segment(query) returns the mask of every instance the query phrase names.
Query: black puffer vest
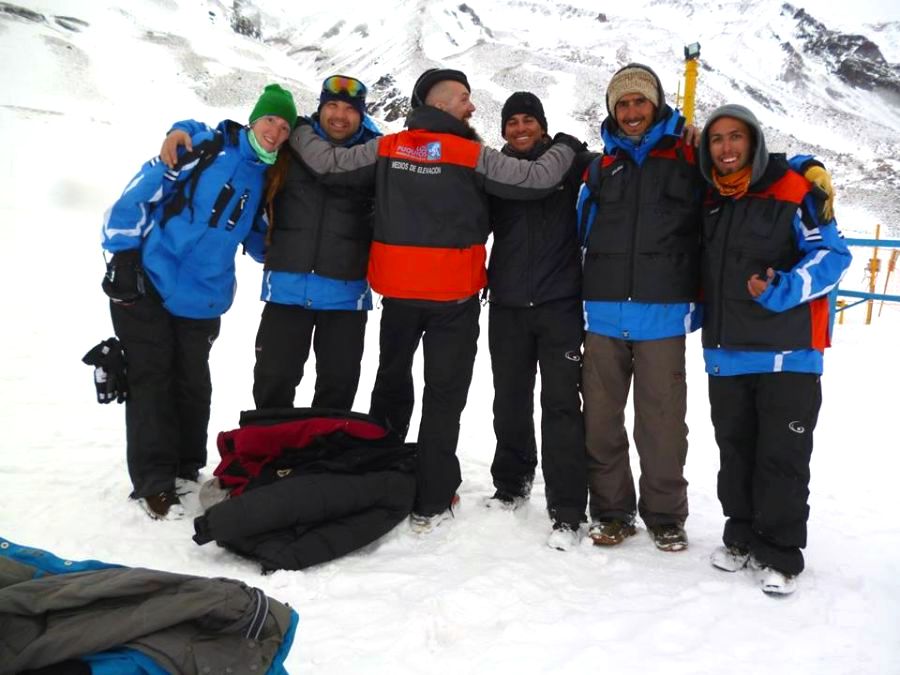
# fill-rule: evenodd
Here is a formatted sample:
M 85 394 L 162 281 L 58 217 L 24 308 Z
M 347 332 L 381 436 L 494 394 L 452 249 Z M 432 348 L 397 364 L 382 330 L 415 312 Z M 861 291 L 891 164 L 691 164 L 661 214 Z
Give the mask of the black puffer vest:
M 291 157 L 284 185 L 274 200 L 274 221 L 269 248 L 266 255 L 265 269 L 284 272 L 307 273 L 313 272 L 322 276 L 349 281 L 365 278 L 372 235 L 374 211 L 374 188 L 367 188 L 321 185 L 297 158 Z
M 639 167 L 624 151 L 598 158 L 590 167 L 585 181 L 597 209 L 584 208 L 583 217 L 587 220 L 592 211 L 595 215 L 592 223 L 582 223 L 582 231 L 590 226 L 584 263 L 583 299 L 595 301 L 621 301 L 630 300 L 652 303 L 692 302 L 697 300 L 699 284 L 699 240 L 702 179 L 695 166 L 693 149 L 678 141 L 659 143 Z
M 706 315 L 702 336 L 703 347 L 742 350 L 780 351 L 811 348 L 813 338 L 811 306 L 805 303 L 784 312 L 772 312 L 755 301 L 747 290 L 747 282 L 755 273 L 765 278 L 767 268 L 790 270 L 803 258 L 796 241 L 793 223 L 798 209 L 809 188 L 808 182 L 790 169 L 783 155 L 769 155 L 769 163 L 763 175 L 740 200 L 724 198 L 711 189 L 703 210 L 702 280 Z

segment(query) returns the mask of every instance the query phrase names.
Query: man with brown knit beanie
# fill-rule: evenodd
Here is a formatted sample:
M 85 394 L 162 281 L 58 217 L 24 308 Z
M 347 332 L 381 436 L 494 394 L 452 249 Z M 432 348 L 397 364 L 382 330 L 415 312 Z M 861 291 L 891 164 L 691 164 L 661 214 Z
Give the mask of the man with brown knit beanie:
M 688 515 L 687 484 L 683 472 L 687 448 L 685 360 L 685 334 L 699 328 L 699 230 L 702 181 L 696 168 L 694 147 L 682 140 L 685 118 L 666 104 L 659 78 L 649 67 L 633 62 L 617 72 L 609 84 L 606 98 L 609 115 L 601 127 L 605 153 L 589 167 L 579 200 L 579 220 L 584 257 L 583 297 L 586 328 L 583 388 L 591 520 L 590 535 L 596 545 L 617 545 L 636 532 L 634 521 L 638 511 L 658 549 L 678 552 L 688 546 L 683 524 Z M 623 413 L 634 381 L 634 438 L 641 464 L 640 499 L 636 499 Z
M 684 118 L 667 105 L 659 79 L 648 66 L 632 62 L 618 71 L 609 83 L 606 99 L 609 116 L 603 123 L 604 154 L 589 167 L 579 198 L 579 223 L 583 252 L 583 293 L 586 328 L 583 391 L 589 486 L 590 535 L 597 546 L 617 545 L 636 532 L 634 518 L 639 513 L 658 549 L 678 552 L 688 547 L 684 524 L 688 514 L 687 485 L 683 472 L 687 449 L 685 358 L 685 335 L 701 327 L 703 306 L 698 305 L 700 228 L 703 181 L 697 167 L 694 147 L 683 138 Z M 634 440 L 640 460 L 639 500 L 635 493 L 624 414 L 632 380 L 634 384 Z M 819 163 L 799 156 L 790 163 L 823 188 L 831 187 Z

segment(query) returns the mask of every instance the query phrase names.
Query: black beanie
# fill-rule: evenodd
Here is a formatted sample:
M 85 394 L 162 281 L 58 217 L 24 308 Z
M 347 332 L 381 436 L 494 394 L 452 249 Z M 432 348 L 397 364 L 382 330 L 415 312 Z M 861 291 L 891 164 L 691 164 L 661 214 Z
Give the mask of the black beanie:
M 440 82 L 448 80 L 459 82 L 464 85 L 469 92 L 472 91 L 465 74 L 460 70 L 432 68 L 425 71 L 417 80 L 414 86 L 411 98 L 411 107 L 415 109 L 425 104 L 425 100 L 429 92 L 434 86 Z
M 542 104 L 539 98 L 535 95 L 529 92 L 514 92 L 506 101 L 503 106 L 501 114 L 501 137 L 505 137 L 505 128 L 508 121 L 513 115 L 520 114 L 524 114 L 529 115 L 537 120 L 546 134 L 548 127 Z
M 328 102 L 334 100 L 344 101 L 353 107 L 363 119 L 366 114 L 366 101 L 367 87 L 359 80 L 345 75 L 335 75 L 324 79 L 317 111 L 320 113 L 323 106 Z

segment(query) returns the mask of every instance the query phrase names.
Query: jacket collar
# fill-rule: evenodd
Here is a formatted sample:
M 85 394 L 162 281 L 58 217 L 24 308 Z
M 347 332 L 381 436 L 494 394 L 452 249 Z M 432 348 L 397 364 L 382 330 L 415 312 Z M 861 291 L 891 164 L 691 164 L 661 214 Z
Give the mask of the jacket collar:
M 374 121 L 368 114 L 364 114 L 359 128 L 354 135 L 341 143 L 339 147 L 350 147 L 365 143 L 374 138 L 382 135 Z M 312 125 L 315 132 L 319 137 L 333 144 L 335 144 L 324 131 L 321 126 L 319 112 L 312 114 L 308 119 L 312 120 Z
M 232 120 L 227 119 L 219 122 L 214 131 L 223 134 L 224 146 L 232 145 L 237 146 L 242 157 L 247 160 L 262 163 L 249 141 L 248 134 L 252 132 L 249 125 L 243 125 Z
M 480 138 L 475 130 L 467 124 L 459 120 L 446 112 L 431 106 L 422 106 L 412 110 L 406 119 L 406 126 L 411 130 L 423 130 L 432 132 L 453 134 L 472 141 L 481 142 Z
M 684 127 L 684 117 L 676 110 L 667 107 L 668 113 L 653 125 L 639 141 L 635 142 L 628 138 L 617 133 L 610 124 L 610 118 L 606 119 L 601 128 L 601 135 L 604 142 L 604 153 L 612 155 L 619 151 L 627 153 L 638 165 L 642 164 L 651 151 L 658 146 L 664 147 L 673 143 L 680 138 Z
M 534 160 L 538 158 L 545 153 L 552 143 L 552 139 L 545 133 L 542 138 L 527 152 L 520 152 L 513 149 L 507 143 L 502 147 L 501 152 L 505 155 L 519 159 Z
M 790 168 L 784 153 L 768 153 L 767 163 L 761 175 L 756 181 L 751 183 L 748 192 L 753 193 L 757 193 L 765 191 L 784 176 Z

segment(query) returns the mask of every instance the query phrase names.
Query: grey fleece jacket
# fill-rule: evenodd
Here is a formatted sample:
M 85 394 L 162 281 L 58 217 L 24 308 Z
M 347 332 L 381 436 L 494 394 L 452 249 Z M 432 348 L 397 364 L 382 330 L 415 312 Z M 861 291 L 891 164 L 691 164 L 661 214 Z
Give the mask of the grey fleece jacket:
M 6 675 L 120 647 L 138 650 L 170 672 L 188 675 L 212 673 L 265 673 L 275 658 L 291 622 L 291 609 L 236 580 L 205 578 L 137 568 L 116 568 L 32 578 L 34 569 L 15 560 L 0 558 L 0 675 Z

